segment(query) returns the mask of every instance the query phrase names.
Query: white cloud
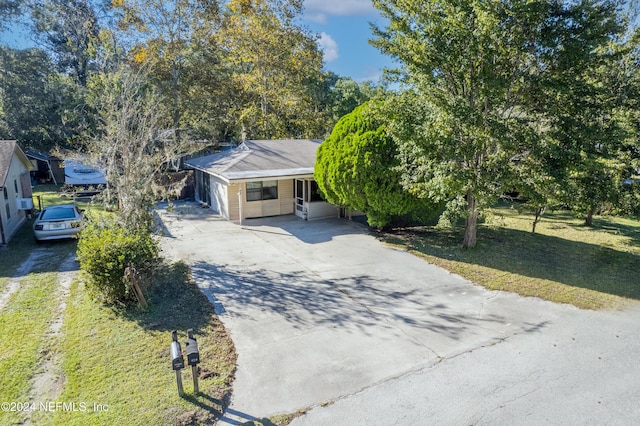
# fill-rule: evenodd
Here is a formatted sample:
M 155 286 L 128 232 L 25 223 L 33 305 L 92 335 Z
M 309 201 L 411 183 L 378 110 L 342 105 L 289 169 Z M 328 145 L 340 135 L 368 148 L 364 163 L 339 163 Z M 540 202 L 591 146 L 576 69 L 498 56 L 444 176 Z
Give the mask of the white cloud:
M 305 19 L 309 21 L 315 22 L 323 25 L 328 23 L 328 19 L 326 14 L 317 12 L 310 13 L 307 11 L 305 11 L 304 16 Z
M 375 13 L 376 10 L 373 6 L 370 0 L 305 0 L 305 10 L 315 13 L 319 12 L 332 15 L 339 15 L 346 16 L 368 14 Z
M 305 18 L 311 21 L 323 24 L 327 24 L 327 15 L 351 16 L 358 15 L 367 15 L 376 13 L 376 9 L 372 5 L 371 0 L 304 0 L 305 12 L 304 14 Z
M 324 60 L 328 63 L 338 59 L 339 55 L 338 50 L 338 45 L 336 42 L 329 34 L 322 32 L 317 42 L 324 55 Z

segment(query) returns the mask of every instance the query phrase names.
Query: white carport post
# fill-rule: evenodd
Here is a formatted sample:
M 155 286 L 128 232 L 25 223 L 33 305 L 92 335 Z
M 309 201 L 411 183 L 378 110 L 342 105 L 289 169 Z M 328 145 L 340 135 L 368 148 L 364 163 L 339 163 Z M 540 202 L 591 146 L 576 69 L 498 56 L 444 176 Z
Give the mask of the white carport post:
M 242 225 L 243 218 L 242 201 L 242 187 L 240 186 L 238 190 L 239 211 L 239 221 L 241 227 Z

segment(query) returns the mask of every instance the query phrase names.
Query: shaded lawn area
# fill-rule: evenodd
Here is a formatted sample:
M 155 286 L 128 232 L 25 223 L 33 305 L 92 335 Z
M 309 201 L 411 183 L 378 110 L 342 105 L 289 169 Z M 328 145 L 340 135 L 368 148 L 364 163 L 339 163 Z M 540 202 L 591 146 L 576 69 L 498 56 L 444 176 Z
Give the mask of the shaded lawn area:
M 225 329 L 213 311 L 213 307 L 191 280 L 188 266 L 179 263 L 163 266 L 155 278 L 157 285 L 147 294 L 151 306 L 146 312 L 133 308 L 125 310 L 103 306 L 91 300 L 81 281 L 76 281 L 72 286 L 69 306 L 64 319 L 63 368 L 66 379 L 64 390 L 57 400 L 64 401 L 86 401 L 108 407 L 109 409 L 83 412 L 56 412 L 52 423 L 64 425 L 104 424 L 117 425 L 144 424 L 211 424 L 219 417 L 229 401 L 236 360 L 234 347 Z M 170 355 L 171 331 L 176 329 L 183 349 L 187 328 L 193 328 L 199 346 L 201 361 L 198 371 L 200 393 L 194 395 L 191 368 L 186 365 L 182 373 L 185 396 L 180 398 L 177 392 L 175 373 L 171 368 Z
M 560 211 L 547 214 L 537 228 L 536 234 L 531 234 L 532 216 L 521 214 L 509 205 L 492 209 L 487 221 L 478 230 L 478 246 L 474 249 L 466 250 L 461 247 L 462 230 L 442 230 L 430 227 L 419 227 L 393 230 L 380 236 L 385 242 L 402 246 L 430 262 L 490 289 L 514 292 L 526 296 L 538 297 L 555 302 L 572 304 L 580 308 L 589 309 L 619 308 L 632 300 L 640 300 L 640 222 L 616 217 L 599 217 L 595 219 L 593 228 L 586 227 L 569 212 Z

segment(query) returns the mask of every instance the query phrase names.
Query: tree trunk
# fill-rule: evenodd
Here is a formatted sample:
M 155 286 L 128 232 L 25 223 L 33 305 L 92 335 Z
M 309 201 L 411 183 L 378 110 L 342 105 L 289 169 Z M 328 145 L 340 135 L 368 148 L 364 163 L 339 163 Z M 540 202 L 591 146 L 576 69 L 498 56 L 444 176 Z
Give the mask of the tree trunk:
M 477 224 L 478 214 L 477 201 L 474 196 L 470 189 L 466 194 L 467 204 L 467 217 L 465 223 L 465 231 L 463 243 L 463 248 L 472 248 L 476 246 L 477 238 Z
M 543 214 L 544 214 L 545 209 L 544 207 L 540 207 L 536 209 L 535 217 L 532 226 L 532 234 L 535 234 L 537 225 L 541 220 Z
M 589 227 L 593 226 L 593 215 L 595 214 L 595 210 L 594 208 L 590 208 L 585 219 L 584 225 Z

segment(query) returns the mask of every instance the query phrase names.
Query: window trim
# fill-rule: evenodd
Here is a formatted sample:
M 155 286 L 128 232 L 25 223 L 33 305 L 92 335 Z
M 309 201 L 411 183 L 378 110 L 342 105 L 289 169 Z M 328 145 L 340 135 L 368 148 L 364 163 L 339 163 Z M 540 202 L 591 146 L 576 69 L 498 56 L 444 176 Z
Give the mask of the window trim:
M 263 181 L 256 181 L 246 182 L 245 187 L 245 198 L 246 202 L 276 200 L 279 198 L 278 189 L 278 180 L 267 180 Z

